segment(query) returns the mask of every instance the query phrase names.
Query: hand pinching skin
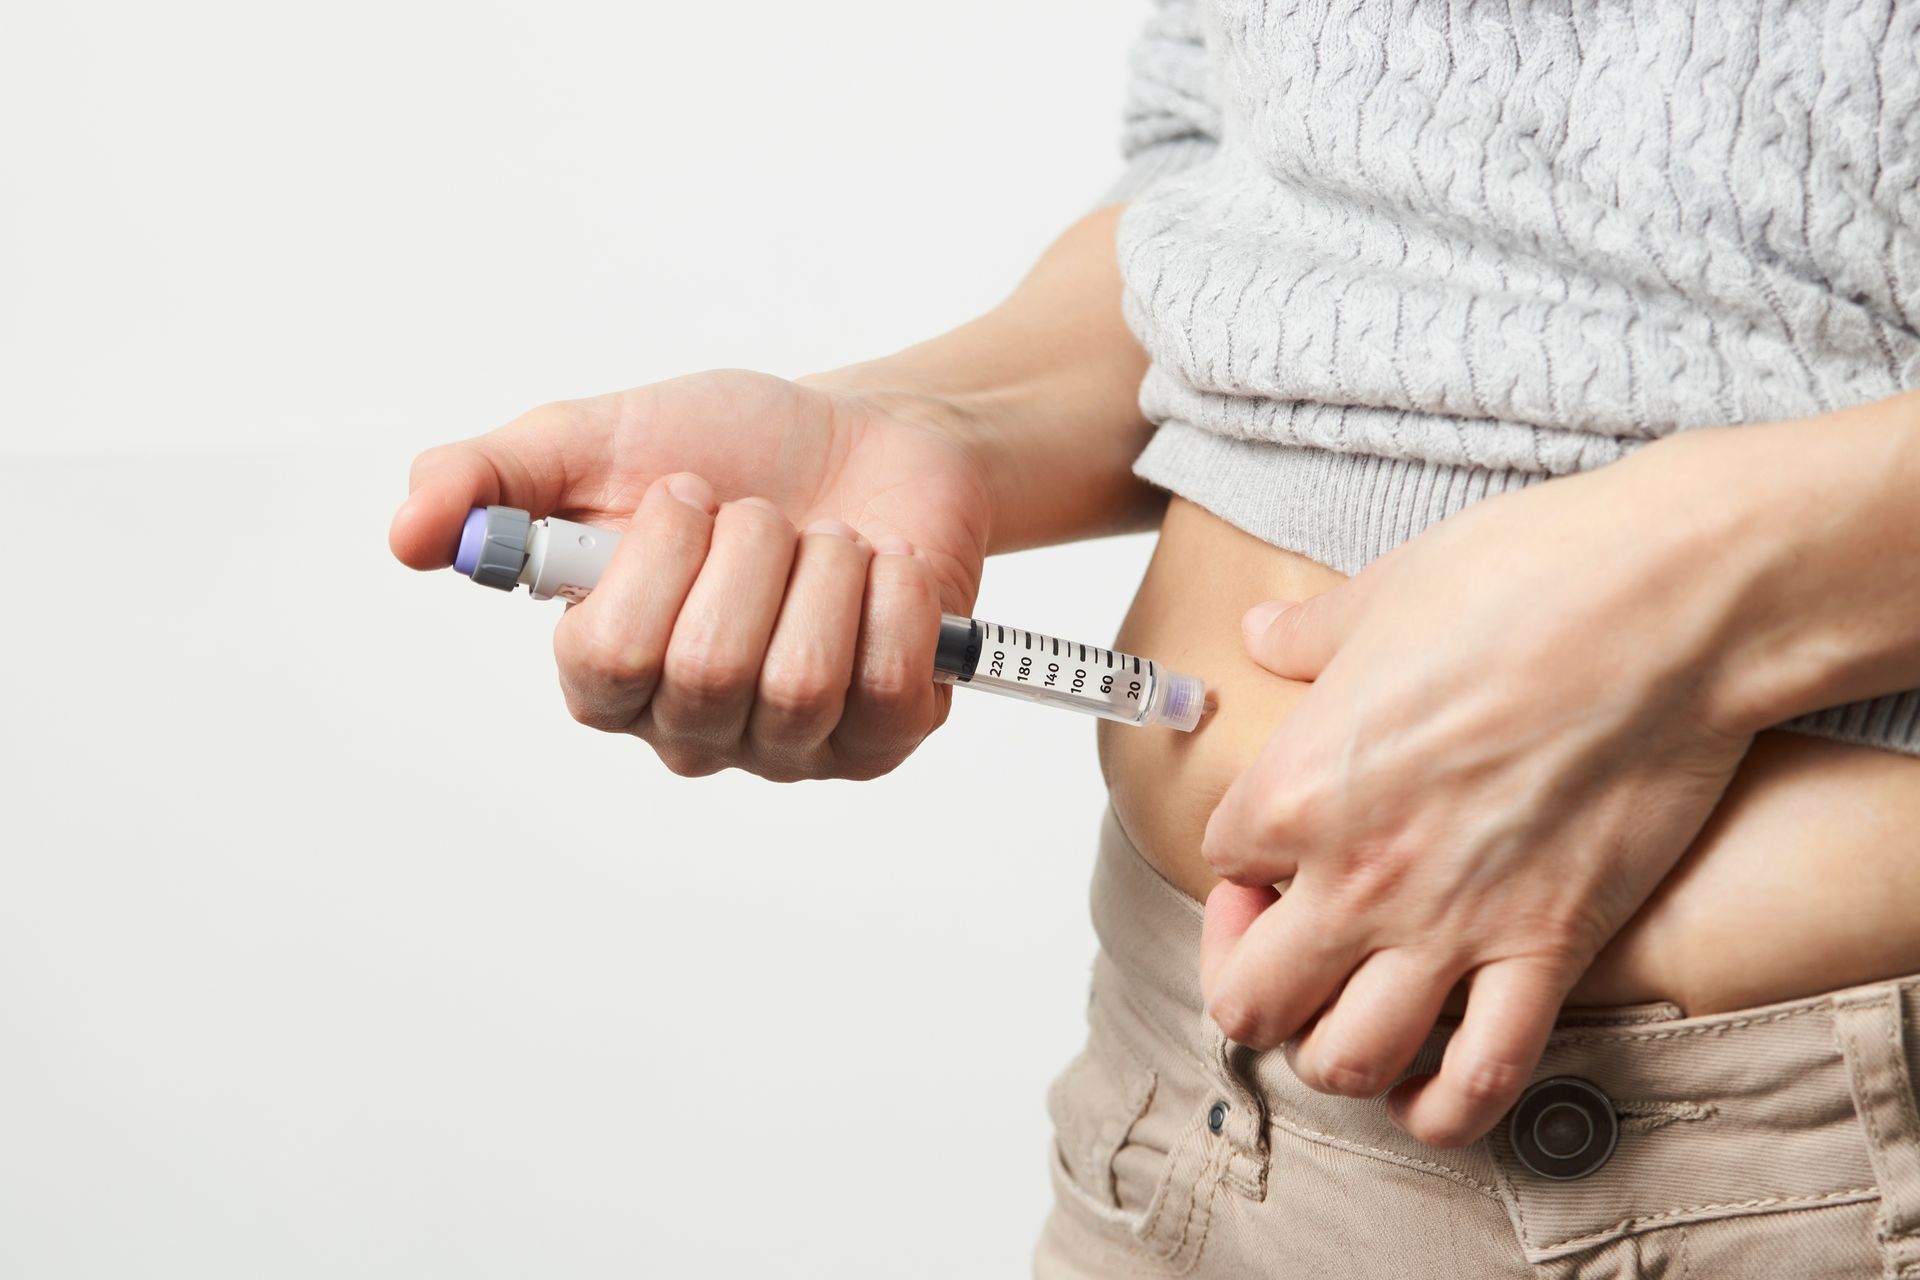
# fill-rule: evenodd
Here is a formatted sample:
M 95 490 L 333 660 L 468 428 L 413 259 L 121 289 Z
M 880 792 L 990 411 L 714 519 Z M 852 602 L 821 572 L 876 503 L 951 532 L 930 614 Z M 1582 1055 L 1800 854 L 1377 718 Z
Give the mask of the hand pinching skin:
M 1201 852 L 1225 883 L 1209 899 L 1203 978 L 1213 1016 L 1232 1039 L 1263 1049 L 1284 1046 L 1301 1080 L 1322 1092 L 1370 1098 L 1396 1085 L 1459 983 L 1469 996 L 1437 1076 L 1399 1082 L 1387 1099 L 1397 1123 L 1431 1146 L 1458 1146 L 1485 1134 L 1525 1087 L 1568 990 L 1674 865 L 1714 808 L 1761 724 L 1742 721 L 1717 677 L 1736 577 L 1681 588 L 1677 579 L 1715 561 L 1687 542 L 1700 528 L 1681 524 L 1650 535 L 1636 514 L 1688 482 L 1659 455 L 1488 500 L 1414 538 L 1331 591 L 1303 602 L 1271 601 L 1249 610 L 1244 625 L 1247 653 L 1270 672 L 1312 685 L 1212 813 Z M 1569 574 L 1563 548 L 1575 538 L 1616 552 Z

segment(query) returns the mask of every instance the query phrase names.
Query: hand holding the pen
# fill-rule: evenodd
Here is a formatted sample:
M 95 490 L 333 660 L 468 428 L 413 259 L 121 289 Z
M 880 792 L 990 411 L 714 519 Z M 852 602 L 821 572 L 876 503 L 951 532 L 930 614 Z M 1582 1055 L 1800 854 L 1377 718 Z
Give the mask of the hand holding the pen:
M 775 779 L 876 776 L 898 765 L 945 716 L 952 690 L 932 680 L 941 613 L 970 613 L 985 554 L 1147 526 L 1162 502 L 1130 470 L 1148 429 L 1136 399 L 1145 361 L 1122 316 L 1114 234 L 1121 207 L 1109 206 L 1068 227 L 1003 303 L 953 331 L 884 358 L 795 382 L 741 370 L 702 373 L 612 395 L 545 406 L 488 435 L 421 454 L 389 538 L 396 557 L 416 569 L 450 565 L 469 508 L 499 503 L 625 532 L 593 595 L 565 613 L 554 638 L 563 689 L 575 718 L 599 729 L 642 736 L 676 773 L 707 774 L 732 765 Z
M 591 597 L 566 611 L 554 638 L 563 689 L 575 718 L 600 729 L 642 736 L 676 773 L 705 774 L 734 765 L 773 779 L 876 776 L 898 765 L 945 716 L 952 690 L 932 680 L 941 613 L 970 613 L 985 554 L 1148 526 L 1164 501 L 1130 472 L 1148 430 L 1136 398 L 1146 360 L 1122 317 L 1114 232 L 1121 206 L 1108 206 L 1068 227 L 1003 303 L 948 333 L 884 358 L 795 382 L 740 370 L 703 373 L 604 397 L 544 406 L 491 434 L 421 454 L 389 538 L 396 557 L 420 570 L 450 565 L 469 508 L 501 503 L 626 533 Z
M 415 461 L 408 498 L 392 521 L 394 555 L 418 570 L 448 565 L 468 509 L 498 502 L 626 533 L 592 597 L 566 611 L 555 633 L 555 651 L 568 708 L 580 723 L 645 739 L 674 773 L 697 776 L 736 766 L 776 780 L 875 776 L 898 765 L 945 716 L 951 691 L 931 680 L 940 613 L 967 612 L 977 589 L 992 517 L 986 478 L 958 410 L 938 397 L 825 390 L 755 373 L 721 370 L 588 400 L 545 406 L 486 436 L 430 450 Z

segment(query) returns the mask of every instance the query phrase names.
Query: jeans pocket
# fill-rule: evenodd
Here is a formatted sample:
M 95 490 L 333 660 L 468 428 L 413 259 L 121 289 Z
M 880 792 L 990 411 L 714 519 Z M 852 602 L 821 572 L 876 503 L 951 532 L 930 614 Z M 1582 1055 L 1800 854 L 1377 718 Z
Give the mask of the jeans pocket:
M 1164 1166 L 1165 1151 L 1129 1150 L 1130 1140 L 1150 1108 L 1160 1080 L 1158 1074 L 1120 1036 L 1097 993 L 1089 1006 L 1088 1044 L 1052 1085 L 1047 1105 L 1054 1128 L 1055 1156 L 1069 1184 L 1102 1213 L 1137 1219 L 1143 1213 Z
M 1208 1143 L 1207 1108 L 1212 1095 L 1195 1064 L 1175 1050 L 1163 1061 L 1151 1061 L 1137 1045 L 1153 1042 L 1132 1010 L 1103 996 L 1097 983 L 1089 1008 L 1088 1044 L 1053 1084 L 1047 1101 L 1054 1128 L 1055 1185 L 1065 1206 L 1136 1260 L 1155 1259 L 1174 1270 L 1196 1247 L 1222 1166 Z

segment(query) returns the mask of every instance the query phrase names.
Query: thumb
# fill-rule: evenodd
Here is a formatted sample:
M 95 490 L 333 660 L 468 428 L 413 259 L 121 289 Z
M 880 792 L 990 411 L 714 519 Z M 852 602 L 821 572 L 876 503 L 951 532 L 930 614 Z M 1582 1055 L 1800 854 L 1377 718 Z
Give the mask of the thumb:
M 411 492 L 396 513 L 389 528 L 389 547 L 399 561 L 415 569 L 441 568 L 451 564 L 463 524 L 471 507 L 500 503 L 505 489 L 497 468 L 478 441 L 438 447 L 420 455 L 413 467 Z
M 1309 682 L 1319 676 L 1351 629 L 1354 597 L 1350 584 L 1345 584 L 1303 601 L 1269 600 L 1251 607 L 1242 619 L 1243 634 L 1248 654 L 1257 664 L 1284 678 Z
M 599 479 L 604 473 L 607 431 L 579 404 L 559 404 L 532 411 L 508 426 L 476 438 L 427 450 L 416 458 L 410 476 L 410 493 L 392 519 L 388 541 L 395 557 L 414 569 L 436 569 L 452 563 L 463 523 L 472 507 L 504 503 L 529 510 L 538 519 L 565 505 L 570 487 L 581 475 Z

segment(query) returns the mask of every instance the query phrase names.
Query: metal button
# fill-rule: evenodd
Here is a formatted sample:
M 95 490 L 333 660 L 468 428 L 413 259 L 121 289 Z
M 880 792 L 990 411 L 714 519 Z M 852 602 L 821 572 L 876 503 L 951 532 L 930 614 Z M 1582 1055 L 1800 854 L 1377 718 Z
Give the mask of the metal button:
M 1510 1113 L 1508 1134 L 1519 1163 L 1536 1175 L 1558 1181 L 1585 1178 L 1602 1167 L 1612 1155 L 1618 1136 L 1618 1115 L 1609 1097 L 1594 1084 L 1579 1077 L 1561 1076 L 1540 1081 L 1528 1088 Z
M 1223 1102 L 1217 1101 L 1211 1105 L 1208 1115 L 1208 1129 L 1215 1134 L 1219 1134 L 1223 1130 L 1227 1114 L 1227 1105 Z

